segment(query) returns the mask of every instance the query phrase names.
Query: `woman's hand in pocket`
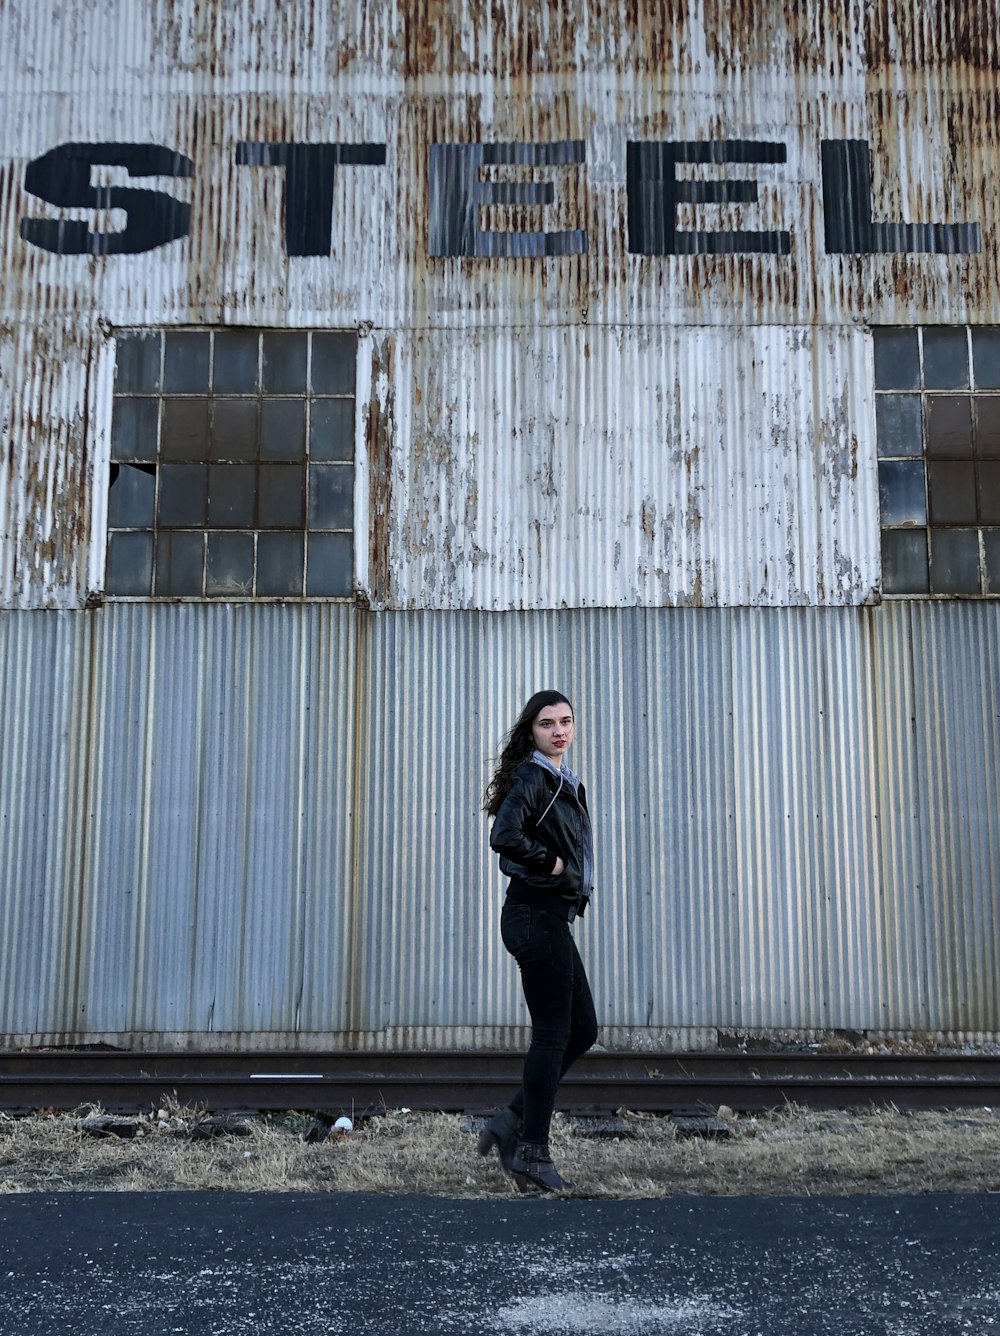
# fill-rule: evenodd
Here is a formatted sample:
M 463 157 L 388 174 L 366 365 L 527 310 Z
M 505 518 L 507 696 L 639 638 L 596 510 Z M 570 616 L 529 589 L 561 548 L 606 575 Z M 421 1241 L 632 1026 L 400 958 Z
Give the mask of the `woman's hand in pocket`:
M 560 876 L 565 870 L 565 862 L 558 856 L 552 872 L 552 876 Z

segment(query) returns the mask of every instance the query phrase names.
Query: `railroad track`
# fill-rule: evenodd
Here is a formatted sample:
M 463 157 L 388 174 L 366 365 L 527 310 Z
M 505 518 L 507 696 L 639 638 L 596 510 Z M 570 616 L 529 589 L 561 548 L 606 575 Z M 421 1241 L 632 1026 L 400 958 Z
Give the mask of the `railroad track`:
M 367 1111 L 378 1107 L 451 1110 L 488 1109 L 503 1101 L 519 1079 L 522 1056 L 508 1053 L 222 1053 L 130 1052 L 115 1050 L 29 1050 L 0 1053 L 0 1109 L 18 1113 L 40 1108 L 70 1109 L 92 1102 L 111 1112 L 144 1111 L 168 1097 L 214 1110 Z M 826 1109 L 892 1104 L 901 1109 L 1000 1106 L 1000 1057 L 947 1055 L 903 1056 L 715 1051 L 694 1053 L 590 1054 L 564 1079 L 557 1107 L 580 1110 L 668 1111 L 725 1105 L 740 1111 L 765 1110 L 790 1102 Z

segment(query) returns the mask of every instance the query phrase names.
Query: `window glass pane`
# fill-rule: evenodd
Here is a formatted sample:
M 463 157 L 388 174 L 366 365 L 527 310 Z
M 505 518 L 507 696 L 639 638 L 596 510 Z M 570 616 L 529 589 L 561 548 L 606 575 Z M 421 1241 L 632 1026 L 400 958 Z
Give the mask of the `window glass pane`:
M 256 487 L 256 471 L 253 465 L 211 464 L 208 470 L 208 522 L 211 527 L 252 528 L 254 523 Z
M 164 392 L 206 394 L 209 389 L 209 364 L 210 344 L 208 332 L 168 332 L 165 337 L 163 383 Z
M 112 459 L 152 461 L 156 459 L 159 401 L 154 398 L 116 398 L 114 402 L 112 424 Z
M 211 458 L 218 462 L 233 461 L 238 462 L 255 460 L 257 452 L 257 431 L 258 401 L 254 399 L 238 399 L 216 398 L 213 403 L 213 418 Z
M 976 396 L 974 403 L 976 422 L 976 452 L 981 458 L 1000 457 L 1000 395 L 996 396 Z
M 263 335 L 263 388 L 265 393 L 304 393 L 307 387 L 307 334 L 301 333 L 268 332 Z
M 162 464 L 159 470 L 160 485 L 159 494 L 158 524 L 163 527 L 203 527 L 205 520 L 207 469 L 204 464 Z
M 882 544 L 883 592 L 887 594 L 919 594 L 928 592 L 927 538 L 925 529 L 882 531 Z
M 166 533 L 159 535 L 156 546 L 155 563 L 154 593 L 158 595 L 176 595 L 199 596 L 202 592 L 204 549 L 204 538 L 202 533 L 181 532 L 177 533 Z
M 876 418 L 878 454 L 883 457 L 906 455 L 919 457 L 923 452 L 921 409 L 920 395 L 880 395 L 876 397 Z
M 984 559 L 985 563 L 985 594 L 1000 595 L 1000 528 L 983 530 Z
M 967 335 L 964 327 L 954 328 L 930 328 L 923 331 L 923 367 L 925 388 L 933 389 L 957 389 L 969 386 L 969 364 Z
M 353 523 L 353 470 L 350 465 L 334 464 L 310 465 L 309 476 L 309 529 L 350 529 Z
M 258 387 L 258 352 L 259 340 L 256 332 L 245 331 L 216 332 L 214 344 L 213 388 L 216 393 L 254 393 Z
M 299 460 L 305 456 L 305 405 L 303 401 L 283 400 L 263 400 L 261 406 L 261 459 L 272 459 Z
M 254 539 L 252 534 L 235 532 L 213 533 L 208 534 L 206 593 L 213 596 L 248 596 L 252 595 L 253 577 Z
M 881 523 L 886 526 L 919 525 L 926 523 L 924 487 L 924 464 L 918 461 L 880 461 L 879 466 L 879 491 Z
M 984 328 L 972 330 L 973 358 L 976 389 L 1000 389 L 1000 328 Z
M 156 480 L 155 472 L 147 472 L 123 463 L 123 465 L 112 465 L 112 474 L 117 473 L 110 485 L 108 505 L 108 527 L 152 528 L 154 519 Z
M 151 533 L 118 533 L 110 534 L 108 549 L 105 585 L 107 594 L 125 596 L 149 596 L 151 588 L 153 537 Z
M 982 524 L 1000 525 L 1000 461 L 994 462 L 983 462 L 978 465 L 977 473 L 979 508 L 978 518 Z
M 304 536 L 300 533 L 265 532 L 258 535 L 257 582 L 257 594 L 261 596 L 302 595 Z
M 931 530 L 930 584 L 932 593 L 950 594 L 965 593 L 976 594 L 980 592 L 978 531 L 957 529 Z
M 330 394 L 353 395 L 355 390 L 355 370 L 357 337 L 354 333 L 338 332 L 334 333 L 317 333 L 313 335 L 312 360 L 312 387 L 315 394 Z
M 972 458 L 972 434 L 971 397 L 966 395 L 951 396 L 928 396 L 926 400 L 926 438 L 928 455 L 967 458 Z
M 163 424 L 160 450 L 162 459 L 205 461 L 210 457 L 209 399 L 163 399 Z
M 308 566 L 306 592 L 310 597 L 350 597 L 353 593 L 353 539 L 351 534 L 341 533 L 310 534 L 308 541 Z
M 975 524 L 977 519 L 976 502 L 975 467 L 972 463 L 957 462 L 929 462 L 927 466 L 930 524 Z
M 331 460 L 352 461 L 354 453 L 354 431 L 355 401 L 351 399 L 319 399 L 311 401 L 311 413 L 309 454 L 313 460 Z M 919 419 L 919 404 L 918 400 L 918 423 Z
M 302 528 L 304 515 L 305 465 L 271 465 L 260 466 L 258 486 L 258 523 L 260 528 Z
M 880 329 L 874 331 L 875 389 L 919 389 L 919 356 L 916 330 L 902 329 Z
M 161 339 L 159 333 L 144 334 L 131 333 L 118 335 L 116 347 L 116 365 L 115 392 L 154 393 L 160 389 L 160 357 Z

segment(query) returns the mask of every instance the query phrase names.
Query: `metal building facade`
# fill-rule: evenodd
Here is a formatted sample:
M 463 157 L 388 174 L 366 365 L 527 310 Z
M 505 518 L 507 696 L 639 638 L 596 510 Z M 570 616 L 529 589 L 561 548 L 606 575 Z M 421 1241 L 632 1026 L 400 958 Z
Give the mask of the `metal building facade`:
M 566 685 L 582 718 L 577 763 L 595 793 L 601 838 L 598 912 L 580 930 L 612 1042 L 709 1042 L 717 1029 L 999 1032 L 997 607 L 991 602 L 882 602 L 871 325 L 1000 324 L 996 4 L 941 15 L 931 4 L 773 5 L 756 15 L 712 3 L 507 5 L 502 13 L 458 0 L 275 6 L 250 0 L 228 11 L 197 0 L 60 6 L 14 2 L 0 11 L 1 108 L 10 133 L 0 166 L 0 606 L 2 917 L 1 1031 L 10 1042 L 486 1045 L 518 1041 L 522 1015 L 512 968 L 496 936 L 501 891 L 477 808 L 487 762 L 524 696 L 544 681 Z M 116 335 L 145 328 L 357 329 L 355 603 L 118 602 L 103 595 Z M 104 254 L 135 220 L 107 194 L 84 208 L 44 196 L 48 156 L 67 145 L 92 146 L 87 190 L 154 189 L 189 209 L 183 233 L 148 250 Z M 327 250 L 295 234 L 288 145 L 327 145 L 331 190 Z M 871 200 L 849 200 L 835 167 L 871 160 Z M 136 145 L 164 150 L 163 174 L 133 179 L 124 163 Z M 685 185 L 668 212 L 643 201 L 669 177 Z M 661 161 L 630 144 L 710 144 Z

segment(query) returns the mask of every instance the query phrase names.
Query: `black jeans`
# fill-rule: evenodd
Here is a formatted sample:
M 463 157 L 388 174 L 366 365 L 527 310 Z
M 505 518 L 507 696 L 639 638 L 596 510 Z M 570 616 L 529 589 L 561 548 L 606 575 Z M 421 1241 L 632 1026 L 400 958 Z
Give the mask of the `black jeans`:
M 524 995 L 532 1021 L 531 1043 L 524 1065 L 522 1088 L 510 1105 L 523 1119 L 523 1140 L 547 1144 L 551 1117 L 560 1080 L 573 1063 L 595 1043 L 598 1032 L 596 1012 L 583 964 L 566 920 L 546 910 L 507 901 L 502 909 L 501 934 L 505 947 L 518 962 Z

